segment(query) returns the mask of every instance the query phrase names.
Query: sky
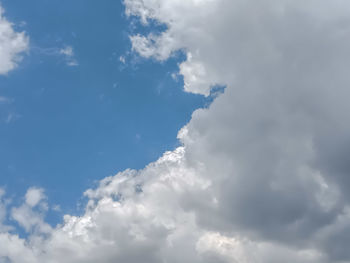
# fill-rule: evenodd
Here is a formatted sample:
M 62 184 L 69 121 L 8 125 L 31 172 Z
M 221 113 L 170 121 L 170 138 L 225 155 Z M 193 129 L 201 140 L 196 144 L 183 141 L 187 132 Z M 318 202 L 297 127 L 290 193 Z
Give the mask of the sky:
M 206 0 L 42 1 L 0 0 L 0 263 L 53 263 L 126 262 L 179 263 L 350 263 L 350 203 L 349 186 L 350 121 L 348 117 L 350 90 L 350 3 L 346 0 Z
M 175 58 L 161 64 L 146 60 L 135 54 L 131 54 L 131 44 L 128 36 L 133 32 L 145 32 L 144 27 L 124 14 L 124 7 L 120 1 L 104 1 L 100 3 L 93 1 L 49 1 L 40 0 L 33 3 L 14 0 L 9 1 L 3 0 L 1 4 L 5 11 L 5 18 L 12 22 L 15 30 L 25 33 L 28 40 L 28 45 L 17 68 L 0 77 L 0 96 L 7 99 L 0 104 L 0 183 L 10 193 L 20 197 L 25 194 L 27 188 L 33 185 L 44 188 L 51 202 L 62 207 L 66 211 L 74 212 L 83 192 L 98 180 L 130 167 L 138 169 L 159 158 L 164 151 L 173 149 L 179 144 L 176 137 L 178 130 L 189 120 L 193 110 L 206 104 L 209 100 L 202 97 L 182 92 L 182 79 L 174 80 L 172 76 L 177 73 L 177 63 L 185 58 L 180 52 Z M 158 25 L 154 25 L 151 30 L 157 30 Z

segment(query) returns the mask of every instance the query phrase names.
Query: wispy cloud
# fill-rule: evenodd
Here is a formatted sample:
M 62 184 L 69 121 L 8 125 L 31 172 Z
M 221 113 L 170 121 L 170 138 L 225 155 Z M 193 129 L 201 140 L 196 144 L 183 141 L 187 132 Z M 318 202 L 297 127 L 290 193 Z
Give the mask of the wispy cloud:
M 64 45 L 63 47 L 32 47 L 32 51 L 33 50 L 45 56 L 50 56 L 63 58 L 66 65 L 71 66 L 78 66 L 79 64 L 75 56 L 74 48 L 72 46 L 68 45 Z
M 5 120 L 5 124 L 6 122 L 7 124 L 15 121 L 22 117 L 23 116 L 17 113 L 12 112 L 8 114 Z
M 72 46 L 65 46 L 65 47 L 59 50 L 59 53 L 65 57 L 66 62 L 68 66 L 77 66 L 79 65 L 75 57 L 74 51 Z

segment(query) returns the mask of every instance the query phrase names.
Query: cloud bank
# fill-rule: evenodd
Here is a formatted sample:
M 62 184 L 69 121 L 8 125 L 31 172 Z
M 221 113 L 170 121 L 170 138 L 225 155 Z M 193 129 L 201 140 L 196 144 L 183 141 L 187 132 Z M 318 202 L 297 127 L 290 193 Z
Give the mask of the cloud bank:
M 14 28 L 13 29 L 13 24 L 8 21 L 3 15 L 4 11 L 0 3 L 0 75 L 6 74 L 15 68 L 21 59 L 21 54 L 28 49 L 29 40 L 27 36 L 26 36 L 24 32 L 16 32 Z
M 344 0 L 278 0 L 125 0 L 126 14 L 139 18 L 146 27 L 150 20 L 165 24 L 168 28 L 160 34 L 136 35 L 130 37 L 135 52 L 144 57 L 164 61 L 180 49 L 187 54 L 187 59 L 179 65 L 179 73 L 183 76 L 185 91 L 208 96 L 215 85 L 225 85 L 226 89 L 209 107 L 195 111 L 190 122 L 178 132 L 183 146 L 162 156 L 159 160 L 140 171 L 128 170 L 102 180 L 97 188 L 87 190 L 85 194 L 89 201 L 83 216 L 66 215 L 62 224 L 52 229 L 44 223 L 45 203 L 44 193 L 39 189 L 30 189 L 22 206 L 8 211 L 4 193 L 0 194 L 0 218 L 11 218 L 21 224 L 21 213 L 31 214 L 36 219 L 27 227 L 22 223 L 29 236 L 24 240 L 0 223 L 0 262 L 128 262 L 140 262 L 269 263 L 273 262 L 312 263 L 350 262 L 348 246 L 350 234 L 349 177 L 350 128 L 349 113 L 350 55 L 350 4 Z

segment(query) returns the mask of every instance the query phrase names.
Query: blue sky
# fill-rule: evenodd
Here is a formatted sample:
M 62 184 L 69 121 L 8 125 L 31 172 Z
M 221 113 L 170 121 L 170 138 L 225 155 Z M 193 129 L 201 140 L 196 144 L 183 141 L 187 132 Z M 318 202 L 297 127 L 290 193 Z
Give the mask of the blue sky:
M 180 53 L 164 63 L 144 59 L 130 52 L 131 47 L 129 35 L 136 32 L 144 33 L 146 29 L 135 19 L 125 17 L 124 7 L 118 0 L 97 1 L 90 0 L 58 1 L 37 0 L 35 1 L 1 0 L 7 19 L 15 23 L 16 30 L 25 31 L 30 37 L 30 49 L 17 69 L 4 76 L 0 76 L 0 95 L 10 99 L 5 103 L 0 104 L 0 182 L 11 195 L 18 197 L 22 196 L 28 187 L 33 185 L 44 188 L 51 204 L 59 204 L 64 212 L 75 213 L 80 199 L 84 190 L 94 185 L 95 181 L 128 168 L 138 169 L 155 160 L 165 151 L 174 149 L 179 144 L 176 138 L 178 130 L 188 122 L 194 109 L 206 105 L 209 101 L 202 96 L 182 92 L 183 82 L 181 78 L 175 79 L 171 76 L 178 71 L 178 63 L 186 58 Z M 73 54 L 68 56 L 61 53 L 68 48 L 72 48 Z M 149 30 L 158 30 L 159 25 L 153 25 Z M 125 58 L 125 63 L 120 61 L 120 57 Z M 68 65 L 73 61 L 76 65 Z

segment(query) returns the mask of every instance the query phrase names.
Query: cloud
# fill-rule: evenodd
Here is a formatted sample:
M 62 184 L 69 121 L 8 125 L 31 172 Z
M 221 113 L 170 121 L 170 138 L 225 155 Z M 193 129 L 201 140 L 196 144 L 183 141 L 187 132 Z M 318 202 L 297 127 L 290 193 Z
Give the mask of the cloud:
M 74 56 L 73 48 L 70 46 L 68 46 L 60 50 L 60 54 L 62 54 L 66 56 L 70 57 Z
M 13 24 L 8 21 L 4 16 L 4 9 L 0 6 L 0 75 L 6 74 L 10 71 L 17 67 L 18 62 L 20 62 L 22 58 L 22 53 L 28 50 L 29 40 L 28 36 L 23 32 L 16 32 L 13 27 Z
M 27 204 L 31 207 L 35 207 L 39 202 L 45 198 L 44 191 L 43 189 L 37 188 L 29 188 L 25 196 L 25 200 L 26 204 Z
M 72 46 L 65 46 L 65 47 L 59 50 L 59 54 L 65 56 L 66 60 L 68 66 L 77 66 L 79 65 L 75 57 L 74 51 Z
M 74 67 L 74 66 L 78 66 L 79 64 L 75 56 L 74 50 L 72 46 L 68 45 L 64 45 L 63 47 L 38 47 L 38 46 L 31 48 L 40 54 L 46 56 L 51 56 L 59 58 L 63 58 L 63 59 L 66 64 L 66 65 Z
M 45 232 L 36 227 L 43 224 L 45 209 L 35 210 L 26 203 L 12 210 L 12 215 L 31 235 L 25 240 L 11 233 L 0 234 L 0 256 L 14 262 L 166 262 L 219 263 L 223 262 L 258 263 L 301 262 L 317 263 L 350 262 L 348 247 L 350 233 L 349 180 L 350 124 L 348 116 L 349 83 L 350 5 L 347 1 L 255 0 L 248 1 L 236 0 L 124 0 L 127 15 L 138 16 L 145 26 L 150 19 L 166 25 L 167 29 L 159 34 L 131 36 L 134 51 L 145 57 L 163 61 L 182 49 L 188 56 L 179 66 L 179 72 L 184 78 L 184 87 L 186 91 L 208 96 L 212 88 L 224 84 L 226 88 L 208 108 L 195 110 L 191 120 L 179 133 L 178 137 L 183 145 L 175 150 L 164 154 L 161 158 L 140 171 L 128 170 L 102 180 L 96 188 L 85 191 L 88 201 L 85 212 L 81 216 L 65 215 L 63 223 Z M 16 211 L 37 219 L 28 225 L 15 215 Z
M 45 212 L 48 210 L 48 206 L 45 200 L 46 198 L 43 189 L 33 187 L 28 189 L 25 196 L 25 200 L 23 204 L 18 207 L 13 207 L 11 210 L 11 215 L 14 220 L 27 232 L 35 231 L 35 234 L 42 233 L 48 233 L 51 231 L 51 227 L 46 223 L 44 221 Z
M 6 232 L 12 229 L 11 228 L 11 227 L 5 224 L 5 220 L 7 215 L 7 207 L 9 204 L 9 200 L 5 198 L 4 199 L 5 194 L 5 190 L 1 188 L 0 189 L 0 233 Z
M 196 110 L 190 122 L 180 133 L 180 138 L 186 148 L 186 157 L 193 166 L 205 167 L 201 176 L 211 181 L 211 193 L 217 201 L 216 205 L 195 196 L 187 201 L 189 208 L 195 210 L 200 227 L 234 235 L 238 233 L 250 239 L 281 243 L 291 248 L 300 246 L 318 249 L 320 253 L 330 257 L 330 262 L 350 259 L 343 242 L 334 244 L 332 249 L 323 243 L 330 237 L 320 236 L 329 225 L 334 225 L 348 207 L 349 169 L 347 158 L 350 126 L 345 114 L 350 109 L 347 102 L 349 77 L 344 69 L 348 67 L 349 22 L 347 17 L 350 7 L 346 1 L 335 1 L 331 3 L 324 1 L 246 1 L 188 1 L 184 3 L 170 1 L 126 1 L 128 13 L 142 16 L 142 20 L 155 19 L 169 28 L 159 35 L 135 36 L 136 40 L 132 37 L 134 50 L 144 56 L 164 60 L 180 48 L 187 53 L 187 58 L 179 67 L 183 76 L 186 91 L 209 95 L 211 86 L 226 85 L 225 93 L 217 98 L 208 109 Z

